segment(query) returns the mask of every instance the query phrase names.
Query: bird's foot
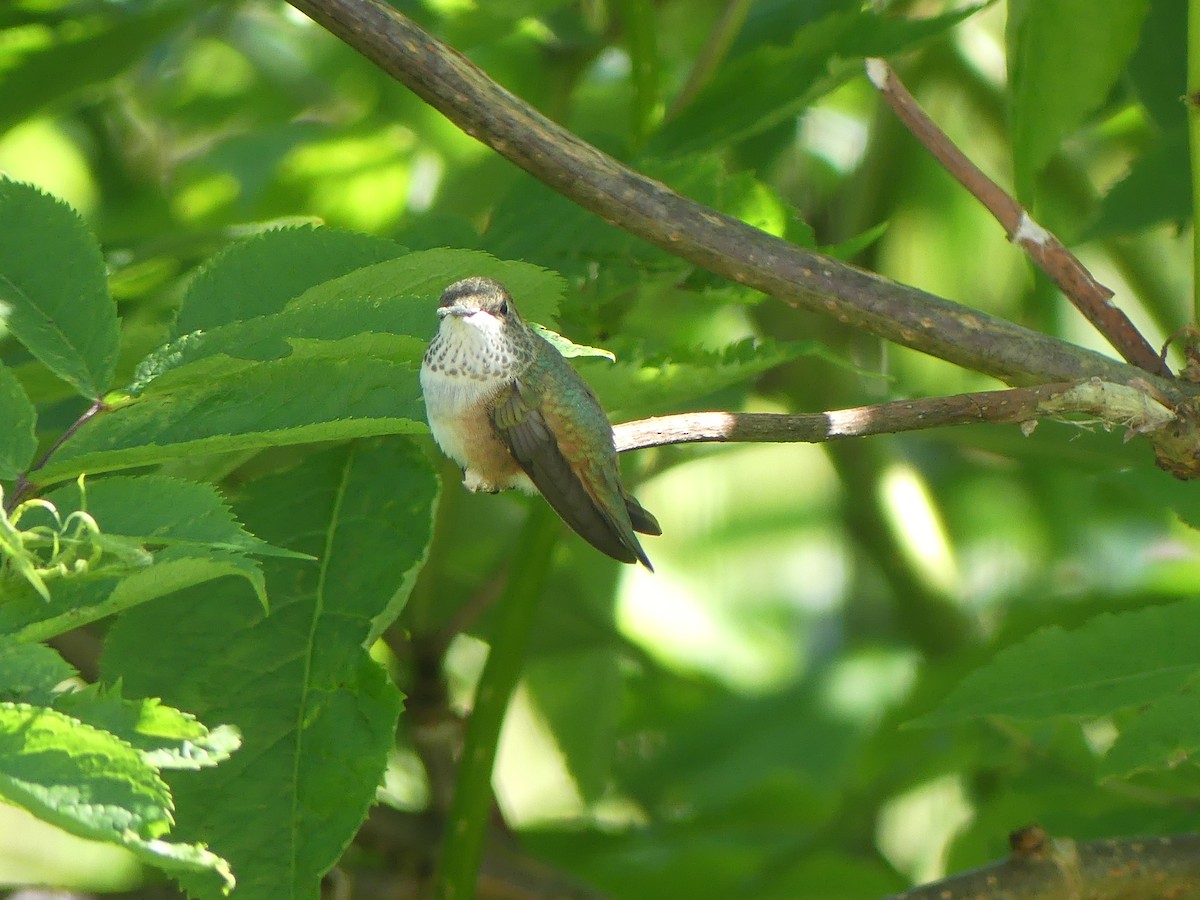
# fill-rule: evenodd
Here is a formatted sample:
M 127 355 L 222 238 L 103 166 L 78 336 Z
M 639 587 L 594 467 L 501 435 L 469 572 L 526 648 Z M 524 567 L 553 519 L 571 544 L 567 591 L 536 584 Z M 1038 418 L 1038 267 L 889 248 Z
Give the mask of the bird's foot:
M 474 493 L 479 492 L 483 492 L 491 494 L 496 494 L 502 491 L 500 487 L 480 476 L 478 472 L 468 470 L 464 470 L 464 478 L 462 483 L 466 489 Z

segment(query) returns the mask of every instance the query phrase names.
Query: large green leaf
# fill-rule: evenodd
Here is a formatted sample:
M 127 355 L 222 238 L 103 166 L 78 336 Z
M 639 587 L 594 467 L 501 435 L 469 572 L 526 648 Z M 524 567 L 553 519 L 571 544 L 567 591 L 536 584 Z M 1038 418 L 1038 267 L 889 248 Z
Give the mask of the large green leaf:
M 165 375 L 169 377 L 153 386 L 156 392 L 185 380 L 211 381 L 216 369 L 191 365 L 218 355 L 240 360 L 265 361 L 291 356 L 302 343 L 316 353 L 315 341 L 338 341 L 366 333 L 411 337 L 411 341 L 389 341 L 382 348 L 387 359 L 418 364 L 437 326 L 436 298 L 447 285 L 468 275 L 486 275 L 504 283 L 518 301 L 524 316 L 533 320 L 547 320 L 555 314 L 562 291 L 562 280 L 556 274 L 519 261 L 502 261 L 478 251 L 436 249 L 412 253 L 335 276 L 280 304 L 278 310 L 262 311 L 253 317 L 186 333 L 153 353 L 141 364 L 132 387 L 137 393 Z M 208 278 L 236 291 L 224 265 L 213 264 Z
M 404 248 L 390 240 L 337 229 L 306 226 L 268 231 L 232 245 L 205 265 L 189 285 L 176 325 L 177 334 L 216 327 L 278 312 L 292 299 L 314 285 L 331 280 L 361 267 L 404 255 Z
M 69 206 L 26 184 L 0 179 L 0 325 L 8 329 L 35 357 L 87 398 L 97 398 L 110 387 L 118 346 L 118 325 L 115 305 L 107 291 L 104 262 L 95 240 L 79 217 Z
M 400 696 L 365 651 L 371 640 L 398 614 L 430 539 L 436 479 L 419 453 L 402 440 L 351 443 L 309 458 L 299 467 L 249 484 L 236 509 L 254 532 L 276 544 L 321 557 L 319 564 L 280 559 L 266 562 L 272 610 L 266 616 L 236 583 L 228 581 L 138 608 L 122 618 L 110 633 L 103 668 L 108 678 L 123 678 L 127 691 L 162 696 L 165 701 L 206 718 L 237 724 L 244 737 L 244 749 L 199 781 L 171 778 L 178 802 L 178 834 L 206 842 L 231 860 L 239 881 L 239 898 L 317 898 L 320 877 L 335 863 L 373 801 L 394 736 Z M 155 639 L 169 629 L 171 642 Z
M 968 675 L 938 708 L 917 720 L 920 725 L 938 725 L 992 715 L 1032 721 L 1059 716 L 1077 718 L 1106 715 L 1122 708 L 1151 703 L 1178 690 L 1200 671 L 1200 612 L 1194 599 L 1122 614 L 1102 614 L 1072 632 L 1056 626 L 1044 629 L 1018 644 L 1000 651 L 992 661 Z
M 426 429 L 415 363 L 391 361 L 392 351 L 411 352 L 411 346 L 382 335 L 361 335 L 343 342 L 329 341 L 305 345 L 287 358 L 222 370 L 158 395 L 149 395 L 94 420 L 63 445 L 38 476 L 47 481 L 61 480 L 82 472 L 101 472 L 152 464 L 197 455 L 381 434 L 418 432 Z
M 1032 202 L 1034 179 L 1056 151 L 1063 138 L 1077 129 L 1104 101 L 1137 44 L 1141 24 L 1147 12 L 1148 0 L 1010 0 L 1007 32 L 1008 60 L 1011 83 L 1014 174 L 1018 197 L 1026 204 Z

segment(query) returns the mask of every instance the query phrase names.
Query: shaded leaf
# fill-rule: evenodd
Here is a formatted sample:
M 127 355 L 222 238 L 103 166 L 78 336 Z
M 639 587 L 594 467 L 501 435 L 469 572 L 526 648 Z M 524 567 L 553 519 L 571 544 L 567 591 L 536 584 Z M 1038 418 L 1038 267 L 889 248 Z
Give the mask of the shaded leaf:
M 1035 178 L 1055 152 L 1064 137 L 1075 131 L 1106 98 L 1136 45 L 1149 0 L 1011 0 L 1006 34 L 1012 101 L 1014 172 L 1017 195 L 1025 204 L 1031 203 Z
M 862 58 L 894 55 L 944 32 L 982 8 L 977 6 L 925 20 L 883 16 L 869 11 L 835 11 L 801 29 L 787 46 L 762 45 L 741 55 L 723 67 L 680 116 L 665 124 L 651 140 L 650 152 L 674 156 L 717 147 L 751 137 L 793 117 L 819 97 L 862 72 Z
M 1162 769 L 1178 764 L 1200 750 L 1200 703 L 1193 688 L 1187 687 L 1178 691 L 1165 694 L 1140 713 L 1122 725 L 1119 736 L 1100 763 L 1099 777 L 1127 777 L 1139 771 Z
M 1102 239 L 1131 233 L 1165 222 L 1183 223 L 1190 220 L 1192 208 L 1189 174 L 1188 141 L 1186 128 L 1180 126 L 1165 133 L 1156 144 L 1136 159 L 1127 175 L 1113 186 L 1102 200 L 1096 219 L 1086 232 L 1087 239 Z
M 588 366 L 580 371 L 597 393 L 614 421 L 677 410 L 714 392 L 746 380 L 809 351 L 819 352 L 819 346 L 796 343 L 780 344 L 747 340 L 730 346 L 723 351 L 680 349 L 663 358 L 645 358 L 634 352 L 621 352 L 618 364 L 611 366 Z
M 9 51 L 0 61 L 0 94 L 6 101 L 0 109 L 0 133 L 48 106 L 83 90 L 92 90 L 134 65 L 143 54 L 173 28 L 186 13 L 186 6 L 176 5 L 165 10 L 75 20 L 54 32 L 43 30 L 20 52 Z
M 356 442 L 312 456 L 296 468 L 248 484 L 236 510 L 254 532 L 275 544 L 321 557 L 318 565 L 285 559 L 269 559 L 265 565 L 272 604 L 269 616 L 250 602 L 244 589 L 230 580 L 130 611 L 111 630 L 103 666 L 107 678 L 122 678 L 128 691 L 155 694 L 204 718 L 235 724 L 243 733 L 244 749 L 199 780 L 171 776 L 178 803 L 178 834 L 206 842 L 231 860 L 239 879 L 239 898 L 315 897 L 321 875 L 336 862 L 373 801 L 393 740 L 401 697 L 364 649 L 401 608 L 430 541 L 436 478 L 420 454 L 403 440 Z M 176 637 L 171 647 L 153 639 L 168 627 Z
M 1200 669 L 1200 622 L 1195 601 L 1190 600 L 1117 615 L 1103 613 L 1072 632 L 1058 627 L 1045 628 L 1020 643 L 999 652 L 989 663 L 968 675 L 937 709 L 916 720 L 916 724 L 930 727 L 995 714 L 1029 721 L 1059 716 L 1078 718 L 1105 715 L 1121 708 L 1154 702 L 1184 686 Z
M 0 431 L 0 480 L 10 480 L 15 478 L 29 467 L 38 446 L 35 431 L 36 411 L 18 380 L 10 368 L 0 363 L 0 422 L 4 423 Z

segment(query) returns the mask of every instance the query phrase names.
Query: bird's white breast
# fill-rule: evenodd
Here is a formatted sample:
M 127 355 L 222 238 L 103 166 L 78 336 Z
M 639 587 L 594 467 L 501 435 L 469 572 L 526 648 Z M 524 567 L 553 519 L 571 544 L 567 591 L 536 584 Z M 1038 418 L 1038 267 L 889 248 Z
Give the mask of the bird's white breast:
M 512 371 L 517 361 L 504 348 L 495 318 L 482 312 L 468 318 L 456 317 L 443 319 L 438 333 L 425 356 L 420 373 L 420 382 L 425 400 L 427 417 L 434 439 L 446 453 L 463 467 L 470 466 L 467 436 L 463 428 L 470 423 L 480 426 L 478 417 L 488 415 L 494 397 L 513 377 Z

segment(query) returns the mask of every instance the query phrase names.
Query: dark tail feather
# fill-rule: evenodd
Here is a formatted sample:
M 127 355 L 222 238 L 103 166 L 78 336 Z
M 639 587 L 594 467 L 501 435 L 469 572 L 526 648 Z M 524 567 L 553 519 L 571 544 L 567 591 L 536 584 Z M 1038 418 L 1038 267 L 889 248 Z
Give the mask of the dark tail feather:
M 661 527 L 654 516 L 643 507 L 633 496 L 626 494 L 625 498 L 626 506 L 633 529 L 637 532 L 649 535 L 662 535 Z

